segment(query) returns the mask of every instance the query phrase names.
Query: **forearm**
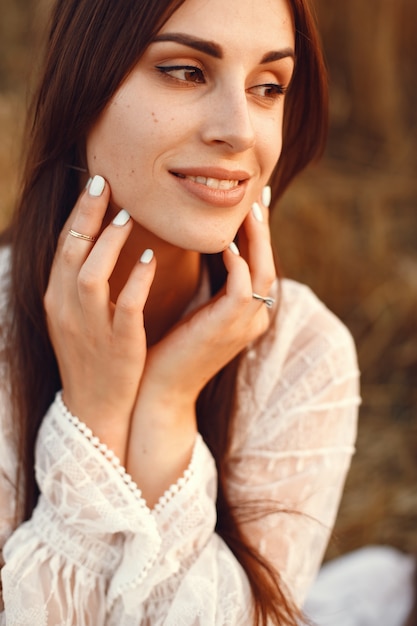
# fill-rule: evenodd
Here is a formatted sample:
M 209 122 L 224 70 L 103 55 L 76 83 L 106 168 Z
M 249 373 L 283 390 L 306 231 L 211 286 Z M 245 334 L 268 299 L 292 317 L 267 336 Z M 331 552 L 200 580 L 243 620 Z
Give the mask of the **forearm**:
M 127 457 L 127 470 L 140 487 L 143 497 L 150 508 L 154 506 L 163 493 L 182 476 L 189 465 L 196 438 L 197 430 L 194 402 L 176 402 L 173 397 L 163 403 L 161 395 L 157 396 L 142 393 L 139 397 L 136 408 L 130 436 L 130 442 Z
M 4 546 L 5 565 L 2 570 L 3 596 L 8 623 L 12 623 L 15 616 L 20 614 L 22 624 L 44 623 L 48 625 L 58 623 L 65 617 L 66 623 L 81 626 L 92 622 L 106 624 L 108 585 L 123 556 L 123 544 L 126 533 L 134 533 L 157 554 L 160 542 L 155 523 L 137 488 L 131 484 L 106 452 L 72 422 L 62 409 L 60 402 L 56 399 L 45 418 L 39 432 L 36 453 L 36 472 L 41 494 L 31 519 L 18 527 Z M 145 567 L 150 555 L 144 553 L 137 558 L 137 567 Z

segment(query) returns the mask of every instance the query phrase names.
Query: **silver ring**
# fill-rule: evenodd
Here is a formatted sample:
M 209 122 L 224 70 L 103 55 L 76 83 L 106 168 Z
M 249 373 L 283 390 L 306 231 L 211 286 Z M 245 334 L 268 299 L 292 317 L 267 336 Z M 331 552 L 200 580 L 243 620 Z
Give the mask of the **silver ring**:
M 264 297 L 256 293 L 252 293 L 252 297 L 253 299 L 262 301 L 268 308 L 271 308 L 275 303 L 275 299 L 271 297 Z
M 69 234 L 74 237 L 80 239 L 91 242 L 95 242 L 97 238 L 98 237 L 83 234 L 76 231 L 72 229 L 69 229 Z

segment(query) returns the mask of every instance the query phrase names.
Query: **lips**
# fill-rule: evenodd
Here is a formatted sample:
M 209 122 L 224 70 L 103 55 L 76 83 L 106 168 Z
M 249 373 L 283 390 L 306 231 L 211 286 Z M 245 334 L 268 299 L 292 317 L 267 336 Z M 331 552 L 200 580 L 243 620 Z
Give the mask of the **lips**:
M 170 170 L 170 172 L 177 180 L 184 191 L 193 195 L 204 202 L 208 204 L 220 207 L 229 207 L 234 206 L 243 200 L 250 174 L 241 170 L 231 170 L 215 167 L 204 167 L 200 168 L 195 167 L 191 168 Z
M 185 178 L 190 180 L 196 183 L 205 185 L 210 188 L 215 189 L 221 189 L 225 190 L 232 189 L 236 187 L 240 184 L 240 181 L 236 179 L 220 179 L 211 177 L 197 176 L 186 176 L 182 174 L 173 173 L 180 178 Z

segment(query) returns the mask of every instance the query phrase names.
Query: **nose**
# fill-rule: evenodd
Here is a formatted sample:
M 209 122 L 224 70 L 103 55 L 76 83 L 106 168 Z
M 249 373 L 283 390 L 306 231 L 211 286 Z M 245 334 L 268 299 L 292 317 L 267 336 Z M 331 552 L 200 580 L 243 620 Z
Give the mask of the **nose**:
M 230 152 L 243 152 L 254 146 L 256 135 L 246 91 L 243 87 L 239 88 L 235 87 L 234 89 L 223 90 L 219 88 L 213 91 L 208 101 L 207 109 L 202 126 L 202 138 L 205 143 L 210 144 L 223 144 Z

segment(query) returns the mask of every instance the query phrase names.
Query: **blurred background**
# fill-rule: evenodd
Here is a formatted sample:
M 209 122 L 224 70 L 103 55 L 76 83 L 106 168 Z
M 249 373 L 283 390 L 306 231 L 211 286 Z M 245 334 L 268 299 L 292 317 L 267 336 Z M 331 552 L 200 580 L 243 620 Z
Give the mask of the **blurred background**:
M 307 171 L 292 187 L 274 211 L 272 226 L 277 251 L 286 275 L 308 284 L 319 296 L 349 327 L 357 343 L 362 379 L 362 404 L 357 450 L 347 484 L 333 540 L 328 551 L 328 558 L 370 543 L 389 544 L 417 554 L 417 275 L 417 3 L 413 0 L 315 0 L 331 81 L 331 125 L 327 152 L 321 163 Z M 46 0 L 0 0 L 0 226 L 6 224 L 16 193 L 24 115 L 38 58 L 38 40 L 44 26 Z

